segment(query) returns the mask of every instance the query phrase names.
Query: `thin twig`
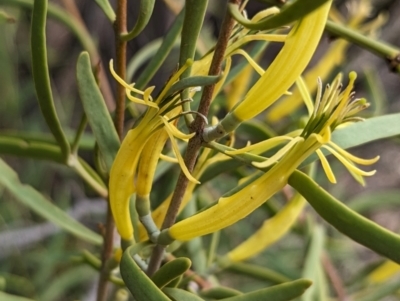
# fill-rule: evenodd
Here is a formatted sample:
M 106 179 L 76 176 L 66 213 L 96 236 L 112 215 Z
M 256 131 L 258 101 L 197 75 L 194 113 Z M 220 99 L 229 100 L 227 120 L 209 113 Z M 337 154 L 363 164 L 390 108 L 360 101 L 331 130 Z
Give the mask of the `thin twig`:
M 102 265 L 97 294 L 97 301 L 103 301 L 107 300 L 108 284 L 109 274 L 110 272 L 107 266 L 107 263 L 112 256 L 113 246 L 113 240 L 115 224 L 113 218 L 110 206 L 108 205 L 104 239 L 104 245 L 102 255 Z M 120 34 L 126 32 L 127 24 L 126 25 L 127 19 L 127 0 L 118 0 L 117 7 L 116 20 L 114 26 L 116 42 L 116 71 L 119 76 L 124 79 L 126 78 L 126 51 L 127 43 L 120 39 Z M 125 88 L 121 85 L 117 85 L 115 121 L 114 121 L 116 129 L 120 139 L 122 141 L 124 126 L 125 100 Z
M 348 300 L 346 296 L 346 291 L 345 291 L 343 283 L 336 269 L 333 265 L 331 261 L 326 252 L 324 252 L 322 256 L 322 264 L 324 268 L 324 269 L 328 276 L 337 295 L 339 301 L 344 301 Z
M 235 22 L 228 12 L 226 12 L 222 25 L 209 71 L 209 75 L 218 75 L 220 74 L 224 56 L 229 40 Z M 181 172 L 178 179 L 172 199 L 162 226 L 162 230 L 170 227 L 174 224 L 184 195 L 188 184 L 188 180 L 185 175 Z M 190 140 L 188 146 L 185 156 L 185 163 L 189 171 L 192 172 L 202 143 L 201 135 L 205 125 L 205 121 L 198 114 L 191 126 L 191 131 L 198 134 Z M 204 88 L 198 111 L 202 115 L 207 116 L 211 102 L 215 85 L 211 85 Z M 157 246 L 153 251 L 150 261 L 147 273 L 151 275 L 158 270 L 162 260 L 164 249 L 162 246 Z M 231 0 L 228 2 L 238 4 L 241 2 L 240 0 Z

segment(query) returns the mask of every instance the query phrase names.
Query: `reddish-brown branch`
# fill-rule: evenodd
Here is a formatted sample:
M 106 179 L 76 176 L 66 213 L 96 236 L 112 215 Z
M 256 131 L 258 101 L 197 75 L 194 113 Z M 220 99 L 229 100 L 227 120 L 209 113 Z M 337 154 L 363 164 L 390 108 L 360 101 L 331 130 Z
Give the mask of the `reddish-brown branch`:
M 209 75 L 219 75 L 221 71 L 224 56 L 235 21 L 230 15 L 228 11 L 224 18 L 209 71 Z M 203 142 L 201 136 L 206 122 L 196 113 L 196 118 L 191 126 L 191 131 L 198 134 L 190 140 L 185 155 L 185 163 L 189 171 L 192 172 L 201 146 Z M 188 185 L 188 178 L 181 172 L 180 174 L 165 218 L 162 227 L 164 229 L 171 227 L 175 222 L 182 200 Z M 207 117 L 210 106 L 215 85 L 211 85 L 204 88 L 199 107 L 198 112 Z M 164 249 L 162 246 L 157 246 L 154 250 L 150 261 L 147 273 L 151 276 L 159 267 L 162 260 Z M 240 0 L 231 0 L 228 2 L 238 4 L 241 2 Z
M 109 272 L 107 263 L 112 256 L 114 231 L 115 225 L 110 207 L 108 205 L 105 230 L 103 251 L 102 254 L 102 269 L 101 269 L 97 295 L 97 301 L 106 301 L 108 293 L 108 281 L 110 270 Z M 116 20 L 114 25 L 116 46 L 116 64 L 115 68 L 118 75 L 125 80 L 126 77 L 126 50 L 127 44 L 120 39 L 120 34 L 126 32 L 127 24 L 126 25 L 127 19 L 127 0 L 118 0 L 117 5 Z M 122 140 L 124 132 L 125 97 L 125 88 L 120 85 L 117 85 L 116 100 L 116 107 L 114 123 L 120 140 Z

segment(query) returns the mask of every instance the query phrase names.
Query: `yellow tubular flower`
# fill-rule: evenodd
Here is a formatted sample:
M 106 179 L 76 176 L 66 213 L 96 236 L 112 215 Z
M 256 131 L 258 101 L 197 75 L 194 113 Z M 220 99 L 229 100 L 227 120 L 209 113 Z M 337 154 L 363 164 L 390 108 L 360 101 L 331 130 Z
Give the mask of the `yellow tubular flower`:
M 119 233 L 124 240 L 128 241 L 133 239 L 133 229 L 129 212 L 129 198 L 135 192 L 134 180 L 133 176 L 136 170 L 142 150 L 150 137 L 155 128 L 150 125 L 142 122 L 137 127 L 129 131 L 122 143 L 119 151 L 115 159 L 110 172 L 109 188 L 110 194 L 110 205 L 116 224 Z
M 172 198 L 172 192 L 156 209 L 152 211 L 152 217 L 157 227 L 160 228 L 164 219 Z M 196 165 L 193 171 L 193 177 L 200 178 L 202 174 L 210 163 L 208 160 L 209 152 L 210 154 L 211 149 L 204 149 L 198 160 Z M 178 212 L 180 213 L 188 203 L 191 200 L 193 192 L 197 184 L 194 182 L 189 182 L 183 199 Z M 139 225 L 139 237 L 140 241 L 144 241 L 148 237 L 143 225 Z
M 321 147 L 330 142 L 331 136 L 331 131 L 341 124 L 355 119 L 352 115 L 367 107 L 363 99 L 354 99 L 352 90 L 356 75 L 353 71 L 349 76 L 350 81 L 347 87 L 341 92 L 342 85 L 340 74 L 332 84 L 327 86 L 323 95 L 320 84 L 315 106 L 307 124 L 299 136 L 292 138 L 290 142 L 277 153 L 278 155 L 266 160 L 261 166 L 270 165 L 272 161 L 279 160 L 269 171 L 237 192 L 227 197 L 221 197 L 215 205 L 176 224 L 162 232 L 159 237 L 158 242 L 162 244 L 167 244 L 174 240 L 189 240 L 195 237 L 205 235 L 222 229 L 244 218 L 286 185 L 289 177 L 296 168 L 310 155 Z M 345 152 L 335 152 L 347 168 L 351 162 L 343 162 L 346 160 L 370 164 L 378 159 L 364 160 L 359 160 L 349 156 L 343 160 L 347 156 Z M 373 174 L 373 172 L 364 172 L 358 169 L 351 167 L 350 171 L 360 176 Z M 275 140 L 273 144 L 281 141 Z
M 395 275 L 400 274 L 400 265 L 392 261 L 387 260 L 380 265 L 367 276 L 368 281 L 371 283 L 382 283 L 388 281 L 394 277 Z
M 331 45 L 320 61 L 304 75 L 304 80 L 311 94 L 314 93 L 317 88 L 317 83 L 314 78 L 320 77 L 323 81 L 331 74 L 332 70 L 343 62 L 345 57 L 345 52 L 350 45 L 345 39 L 339 39 L 331 42 Z M 269 122 L 276 122 L 288 115 L 299 107 L 302 103 L 302 96 L 298 88 L 294 87 L 292 95 L 283 99 L 275 104 L 267 113 L 266 117 Z M 357 28 L 360 23 L 367 17 L 370 15 L 370 5 L 364 1 L 351 2 L 352 7 L 348 10 L 351 16 L 347 25 L 351 28 Z M 336 11 L 331 10 L 331 13 Z
M 226 256 L 231 262 L 236 262 L 248 259 L 256 255 L 283 237 L 291 228 L 301 213 L 306 203 L 305 199 L 300 194 L 296 194 L 293 198 L 284 208 L 271 218 L 265 221 L 259 230 L 257 231 L 241 244 L 229 252 Z
M 252 118 L 268 107 L 286 92 L 305 69 L 314 53 L 323 32 L 331 4 L 331 1 L 328 2 L 301 20 L 292 29 L 286 39 L 283 47 L 277 56 L 264 74 L 249 91 L 243 101 L 236 108 L 232 113 L 238 120 L 247 120 Z
M 288 35 L 285 39 L 284 45 L 277 56 L 262 76 L 249 91 L 242 102 L 237 105 L 219 124 L 214 127 L 206 129 L 203 134 L 203 139 L 208 142 L 223 136 L 232 131 L 243 121 L 253 118 L 271 105 L 287 92 L 306 67 L 311 59 L 314 53 L 322 35 L 332 1 L 327 1 L 326 3 L 302 19 L 293 27 Z M 233 53 L 236 49 L 228 49 L 229 53 Z M 248 38 L 249 36 L 242 39 Z
M 309 143 L 303 140 L 296 145 L 284 156 L 280 162 L 273 167 L 265 174 L 238 192 L 228 197 L 223 197 L 219 199 L 218 203 L 210 208 L 184 220 L 172 226 L 168 232 L 168 236 L 174 239 L 181 240 L 189 240 L 195 237 L 205 235 L 217 231 L 233 224 L 247 216 L 286 185 L 288 178 L 291 174 L 303 160 L 315 150 L 309 148 Z
M 176 98 L 164 102 L 164 97 L 172 85 L 178 80 L 180 75 L 192 62 L 189 62 L 172 76 L 163 89 L 154 103 L 150 94 L 153 88 L 149 88 L 142 92 L 136 89 L 122 80 L 113 70 L 112 63 L 110 67 L 112 73 L 118 82 L 127 89 L 127 93 L 131 91 L 143 96 L 143 100 L 133 100 L 138 103 L 147 105 L 148 109 L 143 118 L 134 129 L 130 130 L 124 139 L 118 152 L 110 172 L 109 187 L 110 201 L 110 205 L 116 224 L 117 229 L 124 241 L 129 241 L 133 239 L 133 228 L 131 222 L 129 211 L 129 200 L 131 195 L 135 192 L 137 188 L 134 183 L 139 161 L 139 159 L 148 160 L 148 163 L 152 169 L 159 157 L 142 157 L 142 152 L 148 141 L 163 127 L 163 133 L 169 137 L 175 149 L 177 149 L 177 144 L 174 138 L 188 139 L 191 135 L 186 135 L 182 133 L 173 125 L 168 122 L 169 118 L 174 117 L 181 112 L 180 106 L 175 106 Z M 140 197 L 145 197 L 147 192 L 151 186 L 151 181 L 147 181 L 143 178 L 145 167 L 141 168 L 141 178 L 139 181 Z M 179 161 L 181 167 L 190 180 L 197 181 L 189 174 L 179 152 L 175 150 L 175 153 Z

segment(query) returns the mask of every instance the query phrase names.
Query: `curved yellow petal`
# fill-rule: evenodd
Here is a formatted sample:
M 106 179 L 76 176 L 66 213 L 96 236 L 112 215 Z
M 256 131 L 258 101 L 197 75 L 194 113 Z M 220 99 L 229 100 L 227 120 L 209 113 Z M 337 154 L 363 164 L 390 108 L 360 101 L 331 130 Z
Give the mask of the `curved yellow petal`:
M 245 241 L 228 253 L 227 256 L 231 262 L 236 262 L 248 259 L 256 255 L 268 247 L 282 238 L 291 228 L 301 213 L 306 203 L 305 199 L 300 194 L 296 194 L 290 202 L 274 216 L 264 222 L 260 229 L 259 229 Z
M 180 153 L 178 145 L 174 138 L 174 136 L 170 129 L 172 127 L 168 122 L 166 118 L 162 116 L 160 116 L 160 118 L 164 124 L 165 126 L 166 132 L 167 132 L 170 139 L 173 150 L 180 166 L 182 171 L 189 180 L 190 181 L 195 183 L 200 184 L 200 182 L 192 176 L 187 168 L 183 159 Z
M 139 164 L 138 168 L 136 186 L 137 196 L 146 196 L 150 194 L 153 182 L 154 175 L 158 162 L 161 152 L 168 138 L 168 135 L 165 129 L 161 129 L 153 133 L 144 147 L 141 155 Z
M 285 43 L 278 55 L 263 75 L 250 90 L 243 101 L 236 107 L 233 113 L 239 120 L 247 120 L 252 118 L 268 107 L 286 92 L 304 70 L 308 64 L 312 57 L 318 44 L 324 29 L 330 7 L 332 1 L 329 1 L 310 14 L 305 17 L 295 25 L 285 40 Z
M 172 157 L 165 155 L 161 153 L 159 157 L 160 157 L 160 159 L 164 160 L 164 161 L 173 163 L 177 163 L 179 162 L 177 158 Z
M 164 116 L 160 116 L 161 119 L 168 131 L 174 136 L 178 138 L 183 140 L 187 140 L 195 136 L 195 133 L 187 134 L 184 133 L 180 131 L 174 126 L 169 123 L 169 121 L 168 117 Z
M 262 153 L 275 147 L 284 142 L 293 140 L 293 138 L 288 136 L 277 136 L 261 142 L 247 146 L 243 148 L 235 150 L 229 151 L 224 152 L 229 155 L 236 155 L 241 154 L 246 152 L 250 152 L 258 154 Z
M 158 105 L 153 102 L 149 101 L 143 100 L 139 98 L 132 96 L 130 92 L 132 91 L 126 87 L 126 95 L 129 100 L 138 104 L 146 105 L 157 109 L 157 110 L 159 109 Z
M 331 141 L 327 144 L 333 147 L 336 150 L 343 156 L 349 160 L 357 164 L 364 165 L 371 165 L 377 162 L 380 158 L 380 156 L 377 156 L 371 159 L 363 159 L 355 156 L 345 150 L 333 142 Z
M 231 57 L 232 56 L 236 54 L 239 54 L 243 56 L 253 68 L 261 77 L 265 72 L 249 55 L 248 53 L 241 49 L 238 49 L 231 53 Z
M 324 171 L 327 177 L 330 182 L 336 184 L 337 182 L 334 174 L 331 168 L 329 163 L 321 150 L 317 150 L 316 153 L 318 156 L 320 160 Z
M 368 171 L 364 171 L 358 168 L 350 162 L 344 157 L 332 148 L 326 145 L 323 146 L 323 147 L 332 153 L 347 169 L 355 173 L 356 174 L 363 176 L 371 176 L 375 174 L 376 172 L 376 170 Z
M 109 185 L 110 205 L 118 232 L 124 240 L 129 240 L 133 239 L 133 230 L 129 210 L 129 202 L 130 196 L 135 192 L 134 177 L 140 156 L 143 149 L 151 135 L 152 128 L 140 123 L 137 128 L 130 130 L 123 141 L 112 166 L 110 173 Z
M 259 168 L 265 168 L 275 163 L 279 160 L 297 143 L 304 140 L 302 137 L 297 137 L 293 139 L 290 142 L 282 148 L 271 157 L 267 160 L 263 162 L 252 162 L 252 165 Z

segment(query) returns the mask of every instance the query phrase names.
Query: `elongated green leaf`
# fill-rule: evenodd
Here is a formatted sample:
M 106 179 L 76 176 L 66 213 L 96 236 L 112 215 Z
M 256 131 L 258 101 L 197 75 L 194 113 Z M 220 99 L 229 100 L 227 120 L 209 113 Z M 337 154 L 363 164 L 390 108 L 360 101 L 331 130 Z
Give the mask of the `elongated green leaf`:
M 161 267 L 151 278 L 154 283 L 160 288 L 162 288 L 175 279 L 179 277 L 185 273 L 189 269 L 191 265 L 191 260 L 185 257 L 181 257 L 168 262 Z
M 29 299 L 24 297 L 8 294 L 0 291 L 0 300 L 5 301 L 34 301 L 33 299 Z
M 50 221 L 77 237 L 94 244 L 100 245 L 102 242 L 102 237 L 84 226 L 72 218 L 67 214 L 49 201 L 46 198 L 33 188 L 20 182 L 17 175 L 4 161 L 0 159 L 0 186 L 5 188 L 19 201 L 44 218 Z
M 302 277 L 309 279 L 316 283 L 318 279 L 318 270 L 321 263 L 321 257 L 324 245 L 324 229 L 320 226 L 316 225 L 312 233 L 311 242 L 306 256 L 305 263 L 303 270 Z M 315 285 L 312 287 L 303 294 L 302 299 L 304 301 L 309 301 L 314 300 L 313 295 L 316 289 Z
M 127 41 L 128 41 L 134 38 L 140 34 L 148 23 L 152 14 L 154 8 L 155 0 L 140 0 L 140 4 L 139 15 L 133 28 L 130 32 L 121 36 L 122 40 Z
M 41 159 L 53 161 L 60 163 L 64 163 L 64 157 L 59 146 L 53 143 L 40 142 L 32 141 L 27 140 L 16 137 L 0 137 L 0 153 L 5 154 L 30 158 Z
M 121 275 L 127 287 L 130 291 L 135 299 L 136 300 L 159 301 L 167 301 L 172 300 L 166 296 L 152 281 L 137 264 L 132 257 L 136 254 L 137 246 L 134 245 L 127 248 L 123 254 L 120 264 L 120 269 Z
M 372 212 L 376 210 L 387 210 L 388 208 L 395 207 L 400 205 L 400 190 L 396 189 L 395 190 L 375 191 L 370 192 L 362 194 L 358 196 L 353 199 L 349 200 L 348 205 L 351 209 L 359 213 L 363 213 L 368 211 Z
M 66 137 L 63 131 L 55 109 L 51 88 L 47 60 L 46 35 L 46 23 L 48 0 L 35 0 L 33 7 L 32 17 L 31 36 L 32 68 L 36 92 L 41 111 L 46 122 L 51 131 L 61 148 L 65 161 L 67 161 L 70 153 L 70 146 Z
M 227 268 L 232 271 L 239 273 L 255 278 L 263 280 L 271 281 L 271 282 L 279 284 L 291 281 L 291 279 L 273 270 L 263 267 L 259 265 L 252 264 L 241 262 L 236 262 L 234 263 L 229 263 Z
M 39 299 L 42 301 L 46 301 L 59 300 L 66 296 L 68 291 L 90 281 L 96 276 L 96 272 L 92 269 L 85 265 L 73 267 L 64 272 L 57 274 L 57 277 L 55 277 L 42 293 Z
M 285 283 L 262 289 L 245 294 L 225 299 L 223 300 L 228 301 L 246 301 L 263 300 L 286 301 L 291 300 L 302 295 L 312 283 L 312 282 L 306 279 L 300 279 L 294 281 Z
M 82 52 L 78 59 L 77 66 L 77 76 L 79 91 L 85 112 L 99 146 L 100 151 L 102 154 L 108 170 L 110 170 L 115 157 L 118 151 L 120 145 L 118 136 L 110 116 L 107 109 L 101 93 L 94 76 L 92 72 L 89 54 L 86 52 Z
M 147 55 L 151 54 L 151 59 L 144 69 L 138 77 L 135 85 L 138 89 L 142 89 L 146 86 L 165 60 L 170 53 L 174 46 L 180 45 L 177 40 L 182 28 L 184 16 L 184 9 L 176 17 L 174 22 L 163 39 L 160 43 L 157 48 L 153 48 L 153 42 L 151 42 L 138 51 L 136 55 L 132 58 L 128 65 L 127 70 L 127 79 L 130 80 L 140 65 L 148 57 Z M 146 51 L 145 53 L 141 51 Z
M 399 282 L 400 284 L 400 278 L 396 277 L 391 281 L 386 282 L 379 286 L 375 286 L 370 289 L 363 297 L 358 298 L 354 298 L 355 301 L 369 301 L 382 300 L 387 296 L 394 294 L 399 291 L 400 287 Z
M 258 22 L 252 22 L 243 17 L 240 12 L 238 5 L 234 4 L 229 4 L 229 10 L 234 19 L 247 28 L 257 30 L 266 30 L 275 28 L 283 26 L 289 24 L 294 21 L 302 18 L 308 14 L 315 10 L 329 0 L 297 0 L 291 4 L 284 7 L 281 12 L 273 16 L 267 18 Z
M 196 295 L 187 291 L 180 289 L 167 287 L 162 290 L 166 293 L 166 294 L 174 300 L 179 301 L 203 301 L 203 299 Z
M 96 2 L 103 11 L 107 17 L 111 22 L 114 22 L 116 18 L 115 12 L 114 11 L 108 0 L 95 0 Z
M 167 97 L 177 92 L 191 87 L 195 87 L 211 85 L 216 83 L 220 80 L 221 76 L 193 76 L 191 77 L 185 78 L 179 81 L 172 85 L 172 86 L 168 91 L 165 97 Z
M 400 236 L 388 230 L 360 215 L 343 204 L 323 189 L 303 172 L 295 171 L 289 178 L 288 183 L 300 193 L 318 213 L 321 217 L 338 230 L 355 241 L 376 252 L 400 264 Z
M 236 296 L 244 294 L 243 293 L 237 290 L 226 287 L 218 286 L 220 287 L 216 287 L 205 290 L 200 292 L 200 296 L 205 297 L 203 298 L 217 299 L 217 300 L 231 297 Z

